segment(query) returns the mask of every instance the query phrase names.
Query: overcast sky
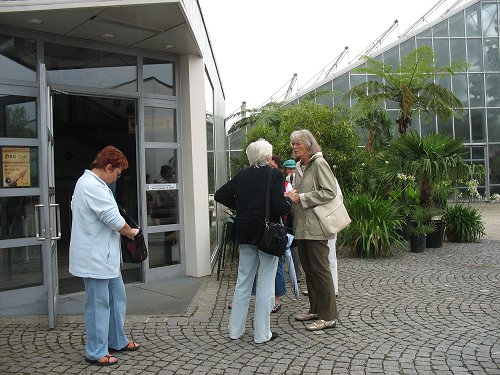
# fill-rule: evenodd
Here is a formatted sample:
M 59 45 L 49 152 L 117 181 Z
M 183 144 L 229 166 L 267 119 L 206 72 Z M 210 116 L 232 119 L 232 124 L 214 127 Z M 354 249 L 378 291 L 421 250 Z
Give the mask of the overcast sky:
M 276 91 L 285 86 L 278 96 L 284 93 L 294 73 L 298 74 L 296 89 L 310 86 L 314 80 L 304 87 L 318 73 L 343 52 L 345 46 L 349 46 L 349 53 L 343 60 L 344 66 L 390 28 L 396 18 L 399 22 L 398 26 L 385 41 L 385 45 L 394 41 L 438 2 L 437 0 L 353 0 L 347 1 L 331 0 L 199 0 L 214 50 L 226 97 L 226 116 L 238 110 L 242 101 L 247 101 L 247 108 L 257 108 L 266 102 Z M 450 0 L 444 2 L 431 17 L 431 22 L 457 1 Z

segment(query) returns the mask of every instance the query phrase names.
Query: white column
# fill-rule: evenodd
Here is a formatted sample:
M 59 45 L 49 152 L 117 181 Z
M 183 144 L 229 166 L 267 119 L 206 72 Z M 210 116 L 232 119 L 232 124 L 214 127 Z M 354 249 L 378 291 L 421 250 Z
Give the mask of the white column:
M 186 265 L 186 275 L 197 277 L 211 274 L 210 259 L 210 243 L 209 220 L 208 193 L 207 151 L 206 140 L 205 102 L 204 85 L 205 74 L 203 59 L 199 57 L 190 55 L 184 55 L 179 58 L 180 75 L 181 132 L 182 159 L 184 226 Z

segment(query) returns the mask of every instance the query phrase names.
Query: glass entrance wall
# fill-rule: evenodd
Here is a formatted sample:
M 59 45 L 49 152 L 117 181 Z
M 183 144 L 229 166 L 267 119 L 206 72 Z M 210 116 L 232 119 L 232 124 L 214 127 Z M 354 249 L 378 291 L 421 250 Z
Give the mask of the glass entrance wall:
M 0 44 L 4 47 L 0 52 L 0 125 L 1 184 L 0 190 L 0 290 L 4 291 L 44 284 L 42 245 L 36 239 L 34 206 L 42 201 L 39 175 L 42 162 L 39 158 L 40 132 L 41 121 L 37 116 L 39 99 L 36 78 L 37 43 L 43 46 L 41 60 L 45 63 L 52 86 L 57 91 L 54 138 L 56 146 L 56 200 L 62 200 L 63 230 L 67 235 L 59 243 L 62 265 L 60 277 L 69 277 L 64 249 L 68 247 L 71 216 L 69 205 L 75 180 L 71 169 L 77 164 L 79 176 L 104 141 L 119 146 L 133 140 L 133 149 L 127 153 L 130 164 L 134 177 L 145 159 L 147 181 L 131 180 L 134 185 L 125 189 L 117 183 L 116 196 L 126 197 L 126 204 L 134 202 L 128 210 L 134 218 L 138 218 L 150 245 L 149 265 L 144 264 L 145 269 L 181 264 L 181 237 L 183 232 L 179 207 L 181 198 L 178 168 L 180 145 L 178 141 L 178 102 L 175 97 L 177 80 L 175 76 L 177 58 L 166 59 L 155 56 L 146 56 L 136 51 L 123 53 L 117 48 L 79 46 L 77 42 L 65 44 L 41 41 L 0 34 Z M 19 89 L 16 82 L 23 86 L 32 86 L 33 96 L 17 94 L 28 89 Z M 106 124 L 120 124 L 124 121 L 127 130 L 109 129 Z M 154 186 L 143 196 L 137 193 L 142 186 Z M 141 216 L 142 198 L 145 202 L 146 211 Z M 145 144 L 154 145 L 143 152 L 139 152 Z M 128 181 L 126 172 L 120 183 Z M 149 106 L 147 96 L 154 98 Z M 94 117 L 104 112 L 106 117 Z M 70 284 L 68 291 L 76 291 Z M 146 114 L 139 120 L 138 113 Z M 84 147 L 79 140 L 86 140 Z M 101 129 L 99 134 L 93 129 Z
M 39 285 L 43 285 L 43 272 L 41 246 L 36 242 L 35 217 L 34 207 L 40 202 L 40 190 L 38 174 L 39 149 L 37 145 L 37 102 L 35 97 L 29 96 L 1 94 L 10 91 L 8 87 L 0 88 L 0 176 L 1 180 L 0 191 L 0 291 Z

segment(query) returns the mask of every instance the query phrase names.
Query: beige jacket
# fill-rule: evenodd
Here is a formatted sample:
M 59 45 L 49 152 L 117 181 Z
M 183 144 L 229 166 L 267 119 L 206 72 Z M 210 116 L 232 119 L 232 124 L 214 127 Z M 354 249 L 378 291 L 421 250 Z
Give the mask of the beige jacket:
M 335 182 L 333 173 L 328 164 L 323 157 L 322 153 L 320 152 L 313 155 L 309 163 L 304 166 L 301 160 L 297 165 L 295 176 L 294 187 L 300 195 L 300 204 L 294 205 L 294 233 L 295 239 L 302 240 L 326 240 L 328 239 L 323 232 L 319 224 L 319 221 L 312 208 L 325 203 L 331 200 L 335 197 L 337 189 Z

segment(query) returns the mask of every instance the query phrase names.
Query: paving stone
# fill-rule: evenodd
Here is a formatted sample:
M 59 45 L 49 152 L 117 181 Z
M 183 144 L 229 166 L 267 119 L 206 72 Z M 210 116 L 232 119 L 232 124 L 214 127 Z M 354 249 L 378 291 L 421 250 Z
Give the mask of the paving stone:
M 340 294 L 338 299 L 339 323 L 336 329 L 313 333 L 305 331 L 303 323 L 294 321 L 295 313 L 308 310 L 308 299 L 302 296 L 297 303 L 290 295 L 284 296 L 282 311 L 271 316 L 271 329 L 279 333 L 278 340 L 260 345 L 253 344 L 253 311 L 255 300 L 251 299 L 246 334 L 239 340 L 231 340 L 226 336 L 230 311 L 226 307 L 232 296 L 236 275 L 236 260 L 228 265 L 220 282 L 213 276 L 203 278 L 197 293 L 183 314 L 174 315 L 127 316 L 126 331 L 143 345 L 140 351 L 132 353 L 117 353 L 121 364 L 106 369 L 84 363 L 85 324 L 82 316 L 60 316 L 55 330 L 47 330 L 45 316 L 0 318 L 0 339 L 4 344 L 0 358 L 0 374 L 91 374 L 96 373 L 129 374 L 310 374 L 454 374 L 500 374 L 500 332 L 498 328 L 500 305 L 500 239 L 486 239 L 476 244 L 454 244 L 446 242 L 442 248 L 414 255 L 404 247 L 389 258 L 371 259 L 357 259 L 338 256 Z

